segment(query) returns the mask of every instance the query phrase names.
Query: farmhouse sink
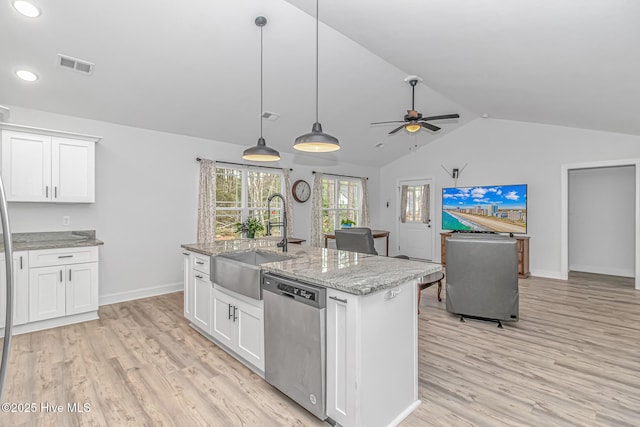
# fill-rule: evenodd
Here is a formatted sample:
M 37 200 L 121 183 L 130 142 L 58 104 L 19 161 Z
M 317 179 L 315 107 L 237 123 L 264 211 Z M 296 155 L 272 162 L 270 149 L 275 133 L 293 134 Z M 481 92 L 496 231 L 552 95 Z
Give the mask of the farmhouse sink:
M 261 284 L 261 273 L 260 264 L 281 261 L 293 258 L 283 254 L 265 251 L 253 250 L 244 252 L 230 253 L 226 253 L 211 257 L 210 270 L 210 279 L 215 284 L 254 299 L 262 299 Z

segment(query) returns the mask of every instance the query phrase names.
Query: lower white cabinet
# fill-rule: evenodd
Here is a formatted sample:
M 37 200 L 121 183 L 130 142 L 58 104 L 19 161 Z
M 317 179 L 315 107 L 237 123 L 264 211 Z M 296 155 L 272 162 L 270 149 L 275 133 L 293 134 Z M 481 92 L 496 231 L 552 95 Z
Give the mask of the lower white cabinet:
M 193 321 L 193 304 L 194 282 L 194 275 L 192 271 L 192 253 L 188 251 L 183 251 L 183 260 L 184 294 L 184 315 L 189 321 Z
M 417 381 L 417 303 L 416 282 L 412 281 L 391 289 L 364 296 L 358 296 L 327 288 L 327 347 L 327 409 L 327 415 L 343 426 L 396 425 L 419 404 Z
M 32 322 L 94 311 L 98 310 L 98 247 L 89 247 L 87 248 L 71 248 L 29 251 L 29 321 Z
M 237 354 L 259 370 L 264 372 L 264 327 L 263 308 L 261 300 L 252 300 L 233 293 L 214 284 L 211 301 L 212 305 L 211 336 Z
M 13 311 L 13 325 L 20 325 L 29 322 L 29 282 L 28 259 L 28 253 L 19 251 L 13 253 L 13 276 L 14 280 Z M 6 276 L 5 253 L 0 253 L 0 328 L 5 327 L 6 314 L 5 310 L 6 304 Z
M 211 325 L 211 298 L 212 284 L 209 278 L 209 275 L 201 272 L 195 271 L 193 274 L 193 316 L 191 320 L 193 324 L 197 326 L 205 332 L 210 333 Z

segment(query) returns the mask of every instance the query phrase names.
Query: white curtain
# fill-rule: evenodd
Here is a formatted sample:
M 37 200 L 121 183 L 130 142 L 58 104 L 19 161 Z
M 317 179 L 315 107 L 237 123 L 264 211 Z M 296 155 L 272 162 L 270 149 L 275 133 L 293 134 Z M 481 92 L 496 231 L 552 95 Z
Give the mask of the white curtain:
M 322 174 L 318 172 L 315 172 L 311 197 L 312 201 L 311 218 L 311 227 L 310 246 L 317 247 L 324 247 L 324 236 L 322 224 L 322 214 L 321 210 L 322 198 Z
M 286 202 L 286 206 L 283 206 L 286 210 L 288 222 L 287 223 L 287 236 L 291 237 L 293 233 L 294 217 L 292 194 L 292 186 L 289 172 L 289 168 L 283 168 L 284 184 L 284 193 Z
M 369 204 L 369 199 L 367 183 L 367 178 L 361 178 L 362 195 L 361 216 L 361 222 L 360 226 L 365 227 L 370 227 Z
M 422 222 L 425 224 L 429 224 L 430 220 L 430 184 L 423 184 L 422 195 L 421 212 Z
M 400 212 L 400 219 L 401 223 L 406 223 L 407 200 L 408 185 L 402 185 L 401 188 Z
M 216 217 L 215 205 L 216 203 L 216 169 L 214 160 L 200 159 L 200 166 L 199 188 L 198 209 L 197 236 L 197 242 L 202 243 L 211 242 L 215 240 L 216 235 L 215 231 Z

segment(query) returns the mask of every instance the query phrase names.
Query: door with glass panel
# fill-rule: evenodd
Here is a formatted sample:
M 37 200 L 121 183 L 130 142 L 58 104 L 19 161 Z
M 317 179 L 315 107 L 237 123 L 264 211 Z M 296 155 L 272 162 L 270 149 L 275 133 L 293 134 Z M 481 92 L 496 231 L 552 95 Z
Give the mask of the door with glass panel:
M 417 180 L 405 180 L 399 182 L 398 194 L 400 211 L 398 215 L 398 253 L 414 258 L 428 260 L 432 260 L 434 248 L 434 236 L 432 224 L 433 210 L 433 188 L 431 179 L 421 179 Z

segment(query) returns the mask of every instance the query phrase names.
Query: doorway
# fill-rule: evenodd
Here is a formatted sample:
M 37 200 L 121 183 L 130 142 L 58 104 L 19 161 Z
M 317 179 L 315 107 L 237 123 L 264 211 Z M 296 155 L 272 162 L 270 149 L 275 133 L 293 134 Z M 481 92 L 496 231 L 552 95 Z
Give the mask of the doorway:
M 633 243 L 628 245 L 633 252 L 633 265 L 631 275 L 635 277 L 635 288 L 640 290 L 640 272 L 640 235 L 637 231 L 640 231 L 640 159 L 625 159 L 619 160 L 562 165 L 561 170 L 561 265 L 560 271 L 561 279 L 567 280 L 569 271 L 570 230 L 569 176 L 577 171 L 600 170 L 604 168 L 633 167 L 632 175 L 634 189 L 630 197 L 632 198 L 633 214 L 629 216 L 633 222 L 633 230 L 624 230 L 617 228 L 615 220 L 601 217 L 596 223 L 592 223 L 592 227 L 610 227 L 610 232 L 613 236 L 617 233 L 631 233 Z M 598 203 L 594 201 L 592 209 L 598 209 Z M 618 194 L 616 189 L 608 189 L 608 191 Z
M 433 179 L 429 178 L 399 181 L 398 192 L 400 211 L 398 215 L 398 249 L 400 254 L 406 255 L 411 258 L 432 261 L 434 252 L 434 236 L 432 224 L 432 217 L 434 209 L 433 202 Z

